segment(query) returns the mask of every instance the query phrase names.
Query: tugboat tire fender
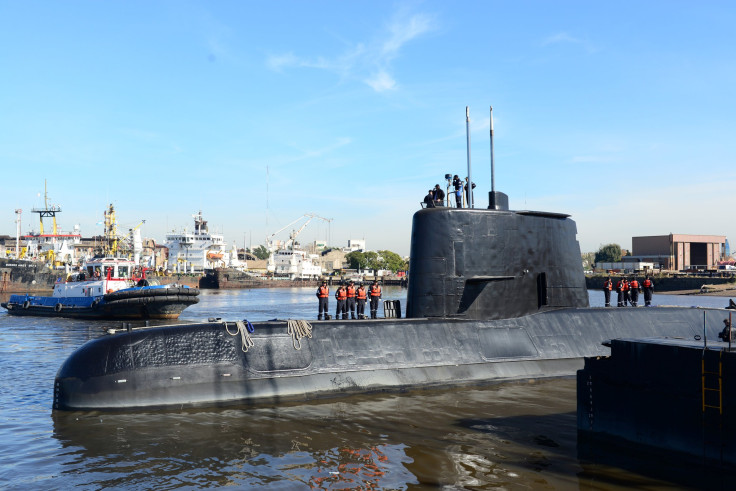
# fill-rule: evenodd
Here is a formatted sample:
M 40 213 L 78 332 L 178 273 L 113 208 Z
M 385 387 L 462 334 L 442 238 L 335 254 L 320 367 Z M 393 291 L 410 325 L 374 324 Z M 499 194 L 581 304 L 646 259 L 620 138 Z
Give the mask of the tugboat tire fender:
M 100 302 L 100 298 L 96 299 L 92 302 L 91 307 L 93 310 L 97 310 L 99 308 Z
M 30 306 L 30 302 L 31 301 L 27 300 L 22 304 L 23 309 L 28 309 Z
M 61 311 L 63 307 L 61 303 L 56 303 L 54 307 L 55 312 L 59 312 Z

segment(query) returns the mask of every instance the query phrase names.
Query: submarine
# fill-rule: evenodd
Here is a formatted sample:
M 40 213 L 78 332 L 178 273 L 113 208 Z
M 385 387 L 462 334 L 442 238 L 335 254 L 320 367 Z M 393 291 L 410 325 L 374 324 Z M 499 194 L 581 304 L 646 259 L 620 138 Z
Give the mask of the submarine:
M 568 214 L 510 209 L 507 194 L 494 190 L 493 115 L 491 107 L 491 185 L 487 208 L 476 207 L 470 191 L 468 208 L 430 207 L 416 211 L 412 223 L 406 317 L 400 318 L 400 309 L 392 309 L 396 317 L 354 320 L 280 320 L 252 323 L 245 320 L 225 321 L 213 318 L 210 322 L 134 329 L 89 341 L 67 357 L 55 376 L 53 406 L 55 410 L 107 410 L 263 404 L 341 397 L 349 394 L 434 388 L 555 377 L 573 377 L 584 365 L 584 358 L 610 356 L 609 340 L 620 338 L 663 337 L 690 339 L 703 336 L 715 339 L 729 313 L 724 309 L 699 309 L 680 307 L 590 308 L 575 223 Z M 473 182 L 468 149 L 468 182 Z M 470 148 L 469 111 L 465 107 Z
M 609 356 L 611 350 L 603 343 L 614 338 L 665 337 L 691 339 L 702 334 L 715 339 L 728 313 L 724 310 L 675 307 L 590 308 L 574 221 L 567 214 L 509 209 L 506 194 L 491 191 L 488 208 L 422 208 L 413 215 L 406 317 L 358 320 L 276 320 L 256 323 L 223 321 L 134 329 L 89 341 L 67 357 L 55 377 L 53 408 L 57 410 L 105 410 L 262 404 L 336 397 L 350 394 L 489 383 L 514 380 L 572 376 L 583 367 L 585 357 Z

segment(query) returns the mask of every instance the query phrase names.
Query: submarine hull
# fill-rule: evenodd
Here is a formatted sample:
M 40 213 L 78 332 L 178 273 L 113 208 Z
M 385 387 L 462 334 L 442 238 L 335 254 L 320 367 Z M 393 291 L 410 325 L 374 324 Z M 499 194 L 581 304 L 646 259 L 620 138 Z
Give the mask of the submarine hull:
M 313 322 L 311 336 L 296 340 L 289 335 L 286 320 L 255 323 L 251 346 L 243 344 L 244 331 L 230 321 L 142 329 L 88 341 L 67 359 L 57 373 L 54 394 L 55 410 L 101 410 L 166 407 L 212 406 L 232 404 L 257 404 L 339 397 L 347 394 L 490 383 L 511 380 L 572 376 L 583 367 L 584 357 L 609 356 L 610 350 L 601 343 L 614 338 L 655 336 L 691 339 L 700 334 L 715 340 L 729 311 L 670 307 L 615 309 L 592 308 L 562 309 L 517 318 L 497 320 L 422 319 L 395 319 Z

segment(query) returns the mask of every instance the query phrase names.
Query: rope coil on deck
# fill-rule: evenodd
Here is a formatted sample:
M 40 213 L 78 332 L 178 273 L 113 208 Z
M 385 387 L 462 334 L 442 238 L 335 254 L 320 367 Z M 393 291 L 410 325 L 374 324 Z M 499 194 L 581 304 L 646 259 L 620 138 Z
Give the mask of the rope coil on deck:
M 239 333 L 241 337 L 241 347 L 242 351 L 247 353 L 250 348 L 254 346 L 254 342 L 250 336 L 250 333 L 254 332 L 254 327 L 249 321 L 245 320 L 243 321 L 236 321 L 236 325 L 237 329 L 235 332 L 231 332 L 228 326 L 228 323 L 225 323 L 225 328 L 227 333 L 232 336 L 237 336 Z
M 291 336 L 294 349 L 299 351 L 301 348 L 301 339 L 304 337 L 312 338 L 312 326 L 307 320 L 295 320 L 289 319 L 287 322 L 287 331 Z

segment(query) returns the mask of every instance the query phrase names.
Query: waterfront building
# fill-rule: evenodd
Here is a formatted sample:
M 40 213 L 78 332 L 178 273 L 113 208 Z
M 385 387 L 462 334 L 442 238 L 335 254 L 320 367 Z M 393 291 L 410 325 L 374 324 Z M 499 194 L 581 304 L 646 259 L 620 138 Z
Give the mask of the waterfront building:
M 704 235 L 670 234 L 668 235 L 632 237 L 632 255 L 624 258 L 629 261 L 651 262 L 663 269 L 677 271 L 716 270 L 719 261 L 726 257 L 726 237 L 719 235 Z

